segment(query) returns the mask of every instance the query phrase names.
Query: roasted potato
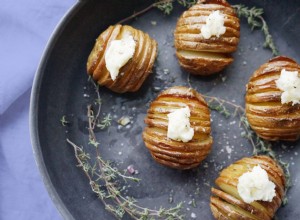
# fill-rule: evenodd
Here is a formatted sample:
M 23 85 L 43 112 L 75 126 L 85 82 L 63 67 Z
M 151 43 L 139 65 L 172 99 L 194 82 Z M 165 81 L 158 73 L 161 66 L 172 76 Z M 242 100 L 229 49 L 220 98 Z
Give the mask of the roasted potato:
M 168 89 L 159 94 L 157 98 L 151 103 L 148 113 L 145 119 L 146 127 L 143 133 L 143 138 L 146 146 L 149 150 L 153 158 L 159 163 L 177 169 L 189 169 L 198 166 L 203 159 L 209 154 L 213 141 L 211 136 L 210 113 L 208 106 L 202 96 L 193 89 L 179 86 L 175 86 Z M 168 123 L 168 119 L 167 115 L 173 111 L 173 110 L 182 108 L 188 106 L 190 110 L 190 122 L 191 126 L 194 130 L 194 134 L 193 139 L 185 143 L 173 140 L 167 137 Z
M 177 23 L 174 35 L 174 41 L 177 57 L 182 68 L 195 75 L 209 75 L 220 71 L 234 61 L 230 54 L 235 51 L 236 51 L 240 36 L 240 22 L 233 8 L 224 0 L 207 0 L 205 1 L 200 1 L 182 14 Z M 202 36 L 201 31 L 202 27 L 206 24 L 206 20 L 210 14 L 215 11 L 218 11 L 224 15 L 224 25 L 226 29 L 225 33 L 219 36 L 212 36 L 208 39 L 206 39 Z
M 214 218 L 220 220 L 222 219 L 231 220 L 243 219 L 248 220 L 271 220 L 274 216 L 276 211 L 280 207 L 284 197 L 286 184 L 285 177 L 282 168 L 273 160 L 269 157 L 265 156 L 256 156 L 248 158 L 244 158 L 238 161 L 221 171 L 220 175 L 215 182 L 220 189 L 212 188 L 212 195 L 210 199 L 210 205 Z M 275 196 L 271 202 L 259 201 L 255 201 L 251 203 L 245 203 L 241 198 L 237 190 L 238 178 L 246 172 L 251 171 L 253 167 L 258 165 L 267 172 L 270 181 L 272 181 L 275 185 Z
M 150 73 L 157 55 L 157 42 L 154 40 L 147 34 L 141 31 L 126 25 L 114 25 L 116 26 L 111 26 L 101 34 L 97 39 L 93 49 L 88 57 L 87 66 L 87 71 L 93 78 L 96 81 L 101 85 L 106 87 L 117 93 L 132 92 L 137 91 Z M 129 32 L 133 37 L 136 43 L 133 57 L 120 69 L 120 73 L 116 79 L 112 80 L 109 72 L 106 67 L 105 58 L 105 53 L 112 41 L 121 39 Z
M 251 77 L 246 87 L 246 115 L 251 127 L 261 138 L 272 141 L 280 140 L 293 141 L 297 140 L 300 136 L 300 104 L 292 105 L 291 103 L 283 104 L 281 102 L 281 96 L 282 92 L 276 85 L 276 81 L 280 76 L 282 68 L 291 71 L 297 71 L 300 75 L 300 66 L 293 60 L 287 57 L 280 56 L 272 59 L 258 68 Z

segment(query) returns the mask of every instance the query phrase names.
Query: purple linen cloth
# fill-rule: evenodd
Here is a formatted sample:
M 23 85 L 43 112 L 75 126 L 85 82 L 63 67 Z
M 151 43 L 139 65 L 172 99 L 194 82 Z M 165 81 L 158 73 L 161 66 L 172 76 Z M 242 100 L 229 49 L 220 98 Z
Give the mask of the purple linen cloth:
M 75 0 L 19 0 L 15 1 L 7 0 L 2 0 L 0 6 L 0 118 L 0 219 L 7 220 L 50 220 L 62 219 L 52 202 L 43 184 L 33 156 L 29 133 L 29 110 L 30 92 L 35 72 L 47 42 L 52 32 L 59 21 L 72 5 L 75 4 Z

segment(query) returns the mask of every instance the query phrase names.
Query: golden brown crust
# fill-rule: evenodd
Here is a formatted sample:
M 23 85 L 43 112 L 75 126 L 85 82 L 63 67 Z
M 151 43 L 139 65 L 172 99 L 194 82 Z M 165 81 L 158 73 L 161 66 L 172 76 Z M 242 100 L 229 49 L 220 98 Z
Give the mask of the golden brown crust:
M 246 87 L 246 115 L 252 129 L 261 137 L 267 140 L 274 141 L 279 140 L 296 141 L 300 136 L 300 104 L 292 105 L 291 103 L 285 104 L 281 104 L 281 96 L 282 92 L 276 85 L 276 81 L 280 76 L 282 68 L 291 71 L 297 71 L 300 75 L 300 67 L 293 59 L 286 57 L 280 56 L 272 59 L 258 68 L 251 77 Z
M 173 168 L 182 169 L 189 169 L 198 166 L 203 159 L 207 156 L 211 149 L 212 142 L 210 120 L 210 112 L 206 102 L 201 95 L 194 90 L 189 88 L 179 86 L 175 86 L 160 93 L 156 99 L 151 104 L 144 122 L 148 124 L 143 133 L 143 138 L 146 146 L 149 150 L 153 158 L 159 163 Z M 172 110 L 185 107 L 185 106 L 189 106 L 191 113 L 190 120 L 191 126 L 194 130 L 194 136 L 192 140 L 186 143 L 179 141 L 175 141 L 167 137 L 168 120 L 167 115 L 172 112 Z
M 212 196 L 210 200 L 210 204 L 212 212 L 215 218 L 219 220 L 222 219 L 227 219 L 234 220 L 238 219 L 261 220 L 271 220 L 274 216 L 276 211 L 281 205 L 284 195 L 286 185 L 283 171 L 277 163 L 269 157 L 265 156 L 256 156 L 249 158 L 244 158 L 232 164 L 220 172 L 220 175 L 215 182 L 220 189 L 211 188 Z M 272 201 L 273 202 L 256 201 L 249 204 L 244 202 L 240 197 L 237 190 L 238 178 L 246 172 L 251 171 L 253 167 L 259 165 L 268 173 L 268 175 L 270 180 L 275 184 L 276 188 L 275 187 L 276 194 Z
M 224 0 L 208 0 L 201 3 L 200 1 L 182 14 L 177 23 L 174 35 L 174 42 L 177 53 L 176 53 L 180 64 L 185 70 L 196 75 L 209 75 L 221 71 L 234 60 L 230 57 L 230 53 L 236 51 L 240 36 L 240 22 L 233 8 Z M 202 26 L 205 25 L 207 17 L 213 12 L 218 10 L 225 15 L 225 20 L 224 25 L 226 28 L 226 32 L 219 37 L 213 36 L 208 39 L 204 39 L 201 33 Z M 202 56 L 198 58 L 194 57 L 189 57 L 188 61 L 185 56 L 179 56 L 177 52 L 181 50 L 187 51 L 206 52 L 215 53 L 219 55 L 221 54 L 225 57 L 218 57 L 214 58 L 210 56 L 209 59 Z
M 88 74 L 92 75 L 93 79 L 97 81 L 100 85 L 105 86 L 115 92 L 121 93 L 128 92 L 133 92 L 138 90 L 141 86 L 144 81 L 151 72 L 154 63 L 157 55 L 157 42 L 148 36 L 150 35 L 126 25 L 114 25 L 116 26 L 111 26 L 101 34 L 97 39 L 93 49 L 89 56 L 87 63 L 87 70 Z M 104 55 L 107 48 L 111 41 L 121 39 L 125 32 L 130 32 L 136 42 L 135 52 L 132 58 L 120 69 L 120 73 L 117 78 L 113 81 L 108 70 L 106 68 L 105 60 Z
M 230 4 L 225 0 L 199 0 L 200 2 L 204 2 L 208 4 L 217 4 L 222 5 L 228 7 L 230 7 Z

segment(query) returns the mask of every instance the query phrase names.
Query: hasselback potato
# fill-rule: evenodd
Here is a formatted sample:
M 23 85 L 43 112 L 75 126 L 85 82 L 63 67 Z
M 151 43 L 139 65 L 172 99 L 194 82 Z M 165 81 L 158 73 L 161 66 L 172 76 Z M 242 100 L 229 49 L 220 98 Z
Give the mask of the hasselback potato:
M 177 23 L 174 35 L 174 40 L 177 57 L 182 68 L 193 74 L 200 75 L 209 75 L 220 71 L 223 69 L 233 61 L 233 57 L 229 54 L 236 51 L 240 36 L 240 22 L 233 8 L 224 0 L 207 0 L 205 1 L 200 1 L 182 14 Z M 213 20 L 217 20 L 221 18 L 221 25 L 224 21 L 223 27 L 215 26 L 211 26 L 212 30 L 214 29 L 218 31 L 223 28 L 223 32 L 217 33 L 216 35 L 206 36 L 208 22 L 218 24 Z M 217 15 L 212 17 L 212 14 L 219 14 Z
M 283 171 L 277 163 L 269 157 L 265 156 L 256 156 L 248 158 L 244 158 L 232 164 L 228 167 L 221 171 L 220 175 L 215 182 L 220 189 L 212 188 L 212 195 L 210 201 L 210 206 L 214 217 L 219 220 L 223 219 L 230 220 L 244 219 L 247 220 L 270 220 L 274 217 L 275 213 L 281 204 L 285 195 L 285 179 Z M 257 166 L 258 165 L 267 172 L 269 180 L 273 182 L 275 186 L 275 196 L 270 202 L 266 201 L 256 201 L 249 203 L 244 202 L 240 196 L 237 187 L 239 177 L 245 173 L 251 171 L 253 167 Z
M 88 58 L 87 65 L 87 71 L 99 84 L 108 88 L 115 92 L 121 93 L 137 91 L 151 71 L 157 54 L 157 43 L 147 34 L 130 26 L 114 25 L 116 26 L 111 26 L 98 37 L 94 46 Z M 120 68 L 119 73 L 115 80 L 113 80 L 111 75 L 107 68 L 105 54 L 108 50 L 112 42 L 116 40 L 122 40 L 128 35 L 132 36 L 135 42 L 135 46 L 133 56 Z M 117 59 L 112 62 L 118 62 Z
M 286 103 L 282 104 L 281 99 L 282 91 L 277 87 L 276 82 L 280 77 L 282 69 L 289 71 L 298 71 L 298 75 L 300 76 L 300 66 L 293 60 L 287 57 L 280 56 L 272 59 L 258 68 L 251 77 L 246 87 L 247 92 L 246 95 L 246 115 L 252 129 L 261 137 L 269 141 L 282 140 L 293 141 L 298 139 L 300 135 L 300 104 Z
M 179 86 L 175 86 L 168 89 L 159 94 L 157 98 L 151 103 L 148 113 L 145 119 L 146 127 L 143 133 L 143 138 L 146 146 L 149 150 L 153 158 L 159 163 L 173 168 L 182 169 L 189 169 L 195 167 L 209 154 L 213 140 L 211 136 L 210 113 L 208 106 L 202 96 L 193 89 Z M 182 108 L 186 107 L 187 105 L 190 110 L 190 127 L 194 129 L 194 135 L 190 141 L 186 142 L 175 140 L 168 138 L 168 114 Z

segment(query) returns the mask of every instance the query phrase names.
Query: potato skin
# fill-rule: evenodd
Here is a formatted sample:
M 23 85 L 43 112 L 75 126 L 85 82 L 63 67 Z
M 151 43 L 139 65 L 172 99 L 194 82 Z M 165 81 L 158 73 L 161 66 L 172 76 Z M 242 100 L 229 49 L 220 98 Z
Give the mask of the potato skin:
M 291 71 L 297 71 L 300 75 L 300 66 L 292 59 L 284 56 L 280 56 L 272 59 L 258 68 L 251 77 L 246 87 L 246 115 L 252 129 L 262 138 L 271 141 L 283 140 L 288 141 L 294 141 L 300 138 L 300 104 L 292 105 L 291 103 L 285 104 L 281 104 L 281 96 L 282 92 L 276 85 L 276 81 L 280 76 L 282 68 Z
M 159 163 L 177 169 L 190 169 L 199 165 L 202 160 L 209 154 L 213 141 L 211 136 L 210 113 L 208 106 L 202 96 L 193 89 L 180 86 L 176 86 L 168 89 L 159 94 L 157 98 L 151 103 L 148 113 L 145 119 L 145 124 L 148 126 L 144 129 L 143 138 L 145 144 L 154 159 Z M 168 119 L 167 114 L 171 113 L 173 109 L 184 108 L 182 107 L 189 106 L 191 113 L 190 121 L 192 129 L 194 127 L 194 135 L 193 139 L 186 143 L 179 141 L 175 141 L 167 137 Z
M 176 50 L 176 55 L 180 64 L 181 67 L 187 71 L 195 75 L 200 75 L 199 72 L 201 73 L 202 76 L 211 75 L 212 72 L 218 72 L 225 68 L 228 65 L 233 62 L 233 59 L 230 55 L 226 58 L 216 58 L 212 60 L 212 59 L 204 57 L 191 57 L 185 56 L 179 52 L 177 51 Z
M 285 194 L 286 181 L 282 169 L 274 160 L 267 156 L 255 156 L 247 158 L 247 157 L 237 161 L 221 171 L 220 175 L 215 182 L 220 189 L 212 188 L 212 195 L 210 199 L 210 204 L 211 210 L 215 219 L 227 219 L 234 220 L 238 219 L 257 220 L 271 220 L 274 216 L 276 211 L 280 207 Z M 244 202 L 240 197 L 237 190 L 238 178 L 244 173 L 252 170 L 256 165 L 260 165 L 268 174 L 269 178 L 275 185 L 276 196 L 273 198 L 272 202 L 256 201 L 249 204 Z
M 176 55 L 182 68 L 191 73 L 197 75 L 209 75 L 220 71 L 230 64 L 233 60 L 229 54 L 236 51 L 240 36 L 240 22 L 233 8 L 224 0 L 208 0 L 206 1 L 200 1 L 182 14 L 177 23 L 174 35 L 174 44 L 177 51 Z M 204 39 L 201 34 L 201 29 L 204 24 L 205 26 L 206 19 L 212 12 L 218 10 L 225 15 L 225 21 L 224 25 L 226 28 L 226 32 L 219 37 L 213 36 L 208 39 Z M 184 56 L 179 56 L 178 50 L 208 52 L 219 54 L 226 54 L 227 57 L 215 59 L 204 59 L 193 61 Z M 229 58 L 231 59 L 229 63 Z
M 139 30 L 135 29 L 130 26 L 124 25 L 117 25 L 111 26 L 109 28 L 99 35 L 93 48 L 88 58 L 87 65 L 87 71 L 93 78 L 99 84 L 108 88 L 115 92 L 119 93 L 130 92 L 134 92 L 138 90 L 141 86 L 146 78 L 151 73 L 153 65 L 157 55 L 157 42 L 154 40 L 147 34 Z M 135 52 L 132 58 L 120 69 L 120 73 L 114 82 L 111 78 L 109 72 L 106 68 L 105 57 L 104 55 L 107 48 L 111 41 L 115 40 L 119 40 L 125 32 L 130 32 L 136 42 Z

